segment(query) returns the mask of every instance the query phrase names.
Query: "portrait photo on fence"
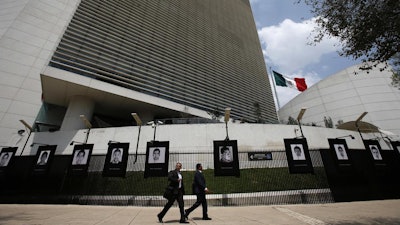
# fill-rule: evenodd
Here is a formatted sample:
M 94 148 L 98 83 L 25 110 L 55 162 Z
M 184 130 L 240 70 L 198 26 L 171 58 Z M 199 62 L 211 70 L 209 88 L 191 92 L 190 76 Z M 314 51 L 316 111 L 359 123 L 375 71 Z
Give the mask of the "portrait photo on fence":
M 109 143 L 109 145 L 104 165 L 103 172 L 103 176 L 116 177 L 123 177 L 126 175 L 126 171 L 128 158 L 129 143 L 122 143 L 116 142 L 114 143 Z
M 32 169 L 33 174 L 41 175 L 47 173 L 50 167 L 53 160 L 57 145 L 41 145 L 43 146 L 39 146 L 37 152 L 36 157 L 34 161 L 33 170 Z
M 345 139 L 335 138 L 330 138 L 328 140 L 330 148 L 329 150 L 330 154 L 329 154 L 336 166 L 339 172 L 344 172 L 342 173 L 351 172 L 353 168 L 353 164 L 351 159 L 351 155 L 349 154 L 349 150 Z
M 70 168 L 70 172 L 73 174 L 78 175 L 83 175 L 87 173 L 87 171 L 89 164 L 94 144 L 79 144 L 74 146 L 74 149 L 72 155 L 72 159 Z
M 336 155 L 338 160 L 348 160 L 348 158 L 345 148 L 346 147 L 342 144 L 334 144 L 334 147 Z
M 287 159 L 290 173 L 314 173 L 309 150 L 308 149 L 307 140 L 304 138 L 295 138 L 291 139 L 284 139 L 285 149 Z
M 214 172 L 215 176 L 240 176 L 238 153 L 237 140 L 222 140 L 220 141 L 214 141 Z
M 149 141 L 151 142 L 147 142 L 146 153 L 146 160 L 145 167 L 144 178 L 151 177 L 163 177 L 168 175 L 169 150 L 169 141 Z
M 304 151 L 303 146 L 302 144 L 291 144 L 290 146 L 292 154 L 293 160 L 306 160 Z
M 16 152 L 16 150 L 19 148 L 15 147 L 8 147 L 6 148 L 2 148 L 1 152 L 0 153 L 0 170 L 7 168 L 11 163 Z
M 158 146 L 160 147 L 151 147 L 149 148 L 148 163 L 150 164 L 165 163 L 165 156 L 166 148 L 162 146 Z

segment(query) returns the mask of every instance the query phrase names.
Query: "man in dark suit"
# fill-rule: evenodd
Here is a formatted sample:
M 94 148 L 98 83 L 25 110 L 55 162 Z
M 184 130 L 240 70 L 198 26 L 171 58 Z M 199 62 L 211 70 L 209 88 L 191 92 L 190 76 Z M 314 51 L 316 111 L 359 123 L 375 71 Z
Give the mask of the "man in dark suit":
M 169 185 L 169 187 L 171 187 L 173 193 L 166 204 L 163 209 L 157 216 L 160 223 L 163 223 L 162 219 L 173 204 L 175 200 L 178 202 L 179 207 L 181 216 L 180 217 L 180 223 L 190 223 L 185 220 L 184 211 L 184 200 L 183 202 L 184 189 L 183 178 L 180 172 L 181 168 L 182 168 L 182 164 L 178 162 L 176 166 L 175 170 L 170 171 L 168 175 Z
M 203 215 L 202 219 L 205 220 L 211 220 L 211 219 L 208 215 L 207 210 L 207 206 L 206 193 L 208 193 L 209 192 L 207 187 L 206 186 L 206 182 L 204 176 L 202 172 L 203 169 L 201 164 L 199 162 L 196 166 L 196 172 L 194 177 L 193 186 L 193 190 L 194 194 L 196 194 L 197 198 L 196 202 L 189 209 L 185 210 L 185 217 L 188 218 L 188 215 L 194 210 L 201 204 L 202 205 Z

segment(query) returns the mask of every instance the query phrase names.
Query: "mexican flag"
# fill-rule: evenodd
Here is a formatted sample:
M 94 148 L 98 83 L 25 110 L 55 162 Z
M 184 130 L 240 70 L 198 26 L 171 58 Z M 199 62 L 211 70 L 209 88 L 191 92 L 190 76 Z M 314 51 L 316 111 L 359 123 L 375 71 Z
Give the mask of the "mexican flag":
M 275 82 L 277 86 L 290 87 L 302 92 L 307 89 L 307 84 L 306 86 L 305 78 L 294 78 L 294 80 L 284 76 L 281 74 L 275 71 L 272 71 L 275 79 Z

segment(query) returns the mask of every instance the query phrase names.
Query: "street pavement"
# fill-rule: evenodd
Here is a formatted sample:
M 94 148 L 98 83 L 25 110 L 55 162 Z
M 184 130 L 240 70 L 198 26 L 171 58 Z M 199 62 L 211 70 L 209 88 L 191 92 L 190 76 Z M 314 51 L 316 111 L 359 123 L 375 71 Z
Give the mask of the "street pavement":
M 386 224 L 391 225 L 400 224 L 400 200 L 380 200 L 378 201 L 369 201 L 338 203 L 315 204 L 278 205 L 256 206 L 228 207 L 209 207 L 209 215 L 213 220 L 207 221 L 201 219 L 202 212 L 201 206 L 189 215 L 189 223 L 199 225 L 218 225 L 222 224 L 237 225 L 267 224 L 276 225 L 289 225 L 293 224 L 300 225 L 304 224 L 319 225 L 329 224 L 336 225 Z M 113 206 L 66 205 L 45 205 L 23 204 L 0 204 L 0 224 L 35 225 L 62 225 L 66 224 L 81 225 L 99 225 L 114 224 L 121 225 L 136 224 L 140 225 L 153 224 L 160 224 L 156 216 L 162 209 L 162 207 Z M 170 210 L 164 218 L 164 224 L 179 224 L 179 210 L 175 204 Z

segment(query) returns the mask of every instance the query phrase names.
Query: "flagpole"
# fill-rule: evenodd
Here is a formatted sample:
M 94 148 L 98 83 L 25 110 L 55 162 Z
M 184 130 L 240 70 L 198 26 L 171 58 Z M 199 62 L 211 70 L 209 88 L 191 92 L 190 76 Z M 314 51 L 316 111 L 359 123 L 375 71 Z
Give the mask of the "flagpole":
M 271 76 L 272 76 L 273 86 L 275 94 L 276 100 L 277 100 L 278 110 L 276 110 L 277 112 L 280 108 L 280 105 L 279 100 L 276 89 L 276 85 L 275 85 L 276 83 L 273 72 L 271 67 L 269 67 Z M 277 116 L 279 117 L 279 115 Z M 277 119 L 279 120 L 279 118 Z

